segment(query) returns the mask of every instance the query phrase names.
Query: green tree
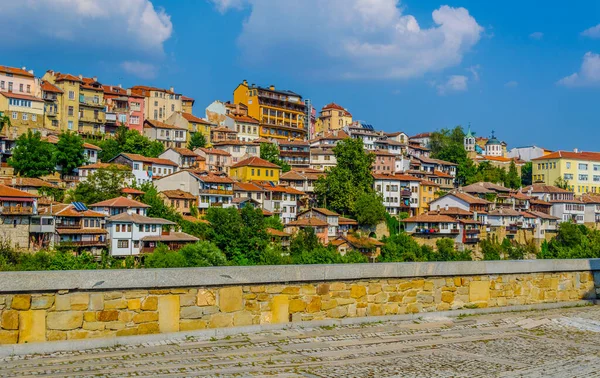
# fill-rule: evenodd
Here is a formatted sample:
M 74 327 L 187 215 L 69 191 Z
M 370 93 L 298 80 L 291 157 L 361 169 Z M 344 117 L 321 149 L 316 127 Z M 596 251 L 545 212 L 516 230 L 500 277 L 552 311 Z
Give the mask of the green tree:
M 175 251 L 170 251 L 167 246 L 163 244 L 159 244 L 155 250 L 150 254 L 145 257 L 143 264 L 145 268 L 168 268 L 187 267 L 187 261 L 183 255 Z
M 556 187 L 567 190 L 569 189 L 569 181 L 564 179 L 562 176 L 560 176 L 555 180 L 554 184 Z
M 140 189 L 144 194 L 140 198 L 140 202 L 150 206 L 147 212 L 148 217 L 162 218 L 180 224 L 183 220 L 182 216 L 178 213 L 174 207 L 166 204 L 156 188 L 150 181 L 142 185 Z
M 292 257 L 300 255 L 303 253 L 310 253 L 315 250 L 322 247 L 322 245 L 319 240 L 315 233 L 314 229 L 309 227 L 310 228 L 304 228 L 299 230 L 294 237 L 290 240 L 290 253 Z
M 194 132 L 196 133 L 192 133 L 190 140 L 187 147 L 188 149 L 193 151 L 197 148 L 202 148 L 206 146 L 206 139 L 205 137 L 202 133 L 198 132 Z
M 454 240 L 447 238 L 443 238 L 436 241 L 437 255 L 436 260 L 441 261 L 472 261 L 470 251 L 457 251 L 454 247 Z
M 500 260 L 503 252 L 503 247 L 493 240 L 485 239 L 481 241 L 481 247 L 484 260 Z
M 3 130 L 5 126 L 11 127 L 11 121 L 9 116 L 4 114 L 1 111 L 0 113 L 0 132 L 1 134 Z
M 25 177 L 39 177 L 53 173 L 55 169 L 55 165 L 54 155 L 55 147 L 50 143 L 41 139 L 41 134 L 38 132 L 33 132 L 29 129 L 28 132 L 18 137 L 14 148 L 12 157 L 8 160 L 8 164 L 13 167 L 16 173 Z
M 64 175 L 72 175 L 75 169 L 87 162 L 87 159 L 84 153 L 84 143 L 80 135 L 74 132 L 64 132 L 60 134 L 55 150 L 55 161 L 56 165 L 61 167 L 61 173 Z
M 178 252 L 183 256 L 188 267 L 222 266 L 227 265 L 227 259 L 224 253 L 213 243 L 206 241 L 201 241 L 196 243 L 183 246 Z
M 315 191 L 318 197 L 318 200 L 321 205 L 342 214 L 355 214 L 354 209 L 355 203 L 362 194 L 374 194 L 373 185 L 373 177 L 371 173 L 371 167 L 374 161 L 375 156 L 370 153 L 365 153 L 361 139 L 351 139 L 349 138 L 339 142 L 333 150 L 337 160 L 337 165 L 331 169 L 326 176 L 319 178 L 315 186 Z
M 99 156 L 102 161 L 106 162 L 112 159 L 121 153 L 134 153 L 149 157 L 158 157 L 164 150 L 164 145 L 158 141 L 153 141 L 141 134 L 136 130 L 129 129 L 124 126 L 118 127 L 114 138 L 109 138 L 99 142 L 90 140 L 89 142 L 98 145 L 102 150 Z
M 433 250 L 429 247 L 425 246 L 421 246 L 408 234 L 402 232 L 385 239 L 385 243 L 381 250 L 381 254 L 379 257 L 379 262 L 411 262 L 428 261 L 432 260 Z
M 266 160 L 281 167 L 283 173 L 287 172 L 291 170 L 291 166 L 284 161 L 280 159 L 279 153 L 279 149 L 277 145 L 272 143 L 260 143 L 260 158 Z
M 474 178 L 477 172 L 477 167 L 469 157 L 464 147 L 465 132 L 461 126 L 457 126 L 451 129 L 444 128 L 431 134 L 430 141 L 431 154 L 433 158 L 448 161 L 457 164 L 457 170 L 456 179 L 460 185 L 467 185 L 476 181 Z
M 532 162 L 526 162 L 521 168 L 521 184 L 523 187 L 528 186 L 532 184 Z
M 504 184 L 506 187 L 514 189 L 518 189 L 521 185 L 521 179 L 518 173 L 518 171 L 515 163 L 513 159 L 510 164 L 508 172 L 505 179 Z
M 265 228 L 270 228 L 275 229 L 283 232 L 284 226 L 282 222 L 281 219 L 274 216 L 271 216 L 264 219 L 264 224 Z
M 329 247 L 325 247 L 320 245 L 316 248 L 309 251 L 303 251 L 302 253 L 293 255 L 292 257 L 294 264 L 335 264 L 344 262 L 343 257 L 334 249 Z
M 382 199 L 374 193 L 362 193 L 357 199 L 354 205 L 353 212 L 358 223 L 363 226 L 371 227 L 375 226 L 384 219 L 387 213 L 385 207 L 383 206 Z
M 78 185 L 73 192 L 73 199 L 87 204 L 91 204 L 120 196 L 122 188 L 126 186 L 127 179 L 132 175 L 130 171 L 113 166 L 103 169 L 99 169 L 94 173 L 88 176 L 87 180 Z

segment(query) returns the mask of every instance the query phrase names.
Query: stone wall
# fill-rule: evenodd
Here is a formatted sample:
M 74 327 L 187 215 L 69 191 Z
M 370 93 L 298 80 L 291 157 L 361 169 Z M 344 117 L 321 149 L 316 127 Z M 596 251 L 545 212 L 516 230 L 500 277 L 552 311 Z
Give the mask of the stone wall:
M 596 298 L 600 280 L 599 260 L 565 260 L 552 263 L 542 261 L 536 266 L 526 262 L 477 262 L 437 264 L 425 263 L 322 266 L 197 268 L 185 270 L 187 279 L 182 277 L 182 270 L 109 271 L 0 273 L 0 343 L 6 344 L 150 334 L 227 327 L 355 317 L 374 316 L 571 301 Z M 139 288 L 146 284 L 135 277 L 148 276 L 154 283 L 153 288 Z M 197 281 L 199 285 L 174 286 L 169 279 L 187 282 Z M 128 280 L 107 282 L 110 276 L 114 280 L 123 275 L 132 277 Z M 51 281 L 58 272 L 65 277 L 60 283 Z M 41 288 L 48 287 L 55 290 L 30 290 L 35 285 Z M 287 278 L 275 278 L 279 268 Z M 305 280 L 291 279 L 302 275 L 310 276 Z M 313 279 L 314 274 L 332 279 Z M 250 276 L 256 277 L 255 282 L 248 280 Z M 373 267 L 382 269 L 375 273 Z

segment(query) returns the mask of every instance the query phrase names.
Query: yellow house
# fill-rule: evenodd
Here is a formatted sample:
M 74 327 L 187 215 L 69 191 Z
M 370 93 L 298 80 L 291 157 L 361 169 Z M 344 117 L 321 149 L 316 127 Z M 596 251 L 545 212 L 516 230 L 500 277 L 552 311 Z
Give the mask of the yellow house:
M 243 182 L 258 181 L 269 181 L 278 184 L 281 171 L 281 168 L 277 165 L 258 157 L 251 157 L 233 165 L 230 169 L 230 176 L 233 178 Z
M 60 113 L 59 108 L 59 104 L 63 101 L 62 99 L 63 91 L 55 85 L 47 81 L 42 80 L 40 85 L 44 102 L 44 128 L 54 132 L 59 132 L 61 128 L 59 116 Z
M 319 118 L 318 117 L 319 121 L 316 126 L 316 133 L 327 133 L 331 131 L 340 129 L 345 126 L 349 125 L 353 122 L 351 113 L 341 106 L 335 103 L 331 103 L 324 106 L 321 110 Z
M 272 84 L 269 88 L 252 85 L 250 87 L 245 79 L 233 92 L 234 104 L 245 104 L 248 108 L 248 115 L 258 120 L 260 125 L 260 136 L 266 138 L 291 139 L 306 139 L 307 131 L 304 124 L 305 112 L 306 107 L 301 95 L 287 90 L 276 90 Z
M 212 146 L 211 141 L 211 127 L 216 126 L 210 122 L 198 117 L 194 116 L 193 114 L 182 112 L 174 112 L 165 122 L 165 123 L 189 130 L 187 131 L 187 140 L 190 141 L 193 133 L 200 132 L 205 137 L 206 143 L 206 147 Z
M 419 200 L 418 215 L 428 212 L 429 208 L 429 203 L 440 196 L 437 194 L 439 190 L 440 184 L 427 180 L 421 180 L 419 187 Z
M 61 130 L 77 131 L 79 122 L 79 108 L 80 86 L 83 82 L 81 78 L 70 74 L 64 74 L 50 70 L 46 72 L 42 79 L 56 86 L 63 92 L 62 96 L 57 97 L 57 117 L 60 131 Z
M 181 97 L 182 101 L 182 112 L 192 114 L 193 112 L 193 106 L 195 102 L 196 101 L 192 98 L 185 96 L 183 96 Z
M 0 92 L 0 112 L 5 114 L 10 118 L 11 126 L 5 126 L 2 134 L 6 136 L 10 139 L 15 139 L 22 134 L 25 134 L 29 130 L 41 132 L 43 127 L 44 113 L 44 103 L 42 99 L 36 97 L 7 92 Z
M 581 152 L 576 150 L 574 151 L 557 151 L 532 160 L 532 179 L 534 183 L 539 183 L 543 182 L 547 185 L 554 185 L 559 178 L 566 181 L 568 189 L 578 195 L 586 193 L 600 193 L 600 152 Z
M 131 93 L 144 97 L 144 103 L 145 119 L 156 120 L 164 123 L 173 113 L 183 111 L 183 106 L 182 95 L 174 92 L 174 88 L 164 89 L 146 86 L 135 86 L 131 88 Z M 186 104 L 186 109 L 190 108 L 189 101 Z
M 105 113 L 104 90 L 102 84 L 98 82 L 96 77 L 90 78 L 82 77 L 82 84 L 80 85 L 79 104 L 79 112 L 78 133 L 86 135 L 99 135 L 104 134 Z

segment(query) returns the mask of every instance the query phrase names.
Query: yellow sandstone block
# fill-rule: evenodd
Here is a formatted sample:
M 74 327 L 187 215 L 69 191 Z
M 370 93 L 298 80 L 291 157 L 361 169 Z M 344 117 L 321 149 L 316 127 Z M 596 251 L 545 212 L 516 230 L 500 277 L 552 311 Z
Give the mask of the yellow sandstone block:
M 46 310 L 31 310 L 29 311 L 23 311 L 19 313 L 19 343 L 41 342 L 46 341 Z
M 158 298 L 158 312 L 159 320 L 158 324 L 160 333 L 177 332 L 179 331 L 180 314 L 180 304 L 178 295 L 166 295 Z

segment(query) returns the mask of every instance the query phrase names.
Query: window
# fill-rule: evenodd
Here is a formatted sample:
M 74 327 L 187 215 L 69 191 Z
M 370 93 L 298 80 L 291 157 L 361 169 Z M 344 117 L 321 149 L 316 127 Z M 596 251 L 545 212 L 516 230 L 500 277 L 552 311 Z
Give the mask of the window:
M 73 106 L 69 106 L 68 109 L 68 114 L 69 116 L 73 116 L 74 114 L 74 108 Z
M 260 176 L 261 174 L 261 170 L 259 169 L 257 169 L 257 175 Z
M 569 162 L 566 163 L 566 168 L 569 169 L 571 168 L 571 163 Z
M 8 84 L 8 91 L 11 92 L 13 91 L 13 84 L 14 83 L 10 82 Z
M 15 121 L 18 117 L 18 113 L 16 112 L 12 112 L 12 119 L 15 119 Z
M 75 96 L 75 95 L 74 91 L 69 91 L 68 96 L 70 100 L 74 100 Z
M 135 163 L 134 166 L 134 170 L 139 170 L 139 163 Z
M 154 119 L 155 121 L 158 117 L 158 112 L 155 108 L 154 113 Z
M 564 176 L 564 180 L 572 180 L 573 178 L 573 174 L 569 174 L 565 173 Z
M 31 86 L 29 84 L 25 87 L 27 88 L 27 93 L 31 93 Z
M 600 175 L 594 175 L 593 177 L 593 181 L 596 182 L 600 182 Z
M 145 232 L 150 232 L 150 225 L 148 224 L 146 224 L 144 228 L 145 230 Z
M 253 169 L 251 169 L 251 175 L 255 175 L 255 170 Z
M 118 240 L 117 245 L 118 248 L 128 248 L 129 246 L 129 240 Z
M 5 81 L 0 81 L 0 89 L 5 89 Z
M 73 129 L 73 121 L 68 121 L 68 129 L 71 130 Z
M 24 84 L 20 84 L 19 86 L 19 90 L 20 92 L 24 92 Z
M 581 181 L 587 181 L 588 179 L 588 175 L 586 174 L 579 174 L 578 178 L 580 182 Z
M 152 232 L 156 232 L 157 228 L 156 224 L 153 224 L 152 227 Z
M 587 170 L 588 168 L 588 164 L 584 163 L 579 163 L 578 165 L 578 169 L 581 170 Z
M 593 166 L 593 170 L 596 171 L 600 171 L 600 165 L 598 164 L 594 164 Z
M 86 219 L 84 221 L 84 227 L 87 227 L 85 228 L 89 227 L 89 221 L 90 220 Z
M 22 120 L 27 121 L 28 119 L 28 114 L 26 113 L 22 113 Z
M 135 125 L 139 124 L 139 116 L 131 116 L 130 119 L 130 123 L 133 124 L 137 124 Z
M 158 101 L 155 101 L 154 104 L 154 106 L 158 106 Z
M 32 121 L 37 121 L 37 115 L 36 114 L 32 114 L 32 119 L 31 117 Z
M 175 110 L 175 106 L 173 103 L 171 106 L 171 111 L 174 112 Z

